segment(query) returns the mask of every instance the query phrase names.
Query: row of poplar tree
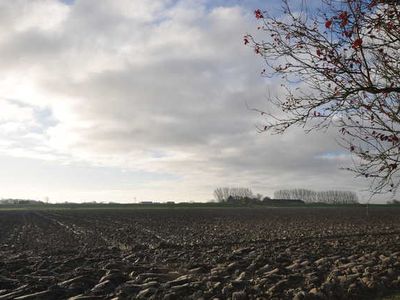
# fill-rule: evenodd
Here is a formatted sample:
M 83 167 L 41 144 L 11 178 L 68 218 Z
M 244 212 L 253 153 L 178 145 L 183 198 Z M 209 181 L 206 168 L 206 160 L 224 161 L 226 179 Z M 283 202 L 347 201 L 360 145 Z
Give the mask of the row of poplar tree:
M 274 199 L 298 199 L 302 200 L 307 203 L 313 203 L 315 202 L 331 204 L 355 204 L 359 202 L 358 196 L 355 192 L 347 191 L 334 190 L 320 191 L 316 191 L 305 189 L 288 189 L 284 190 L 279 190 L 274 193 Z

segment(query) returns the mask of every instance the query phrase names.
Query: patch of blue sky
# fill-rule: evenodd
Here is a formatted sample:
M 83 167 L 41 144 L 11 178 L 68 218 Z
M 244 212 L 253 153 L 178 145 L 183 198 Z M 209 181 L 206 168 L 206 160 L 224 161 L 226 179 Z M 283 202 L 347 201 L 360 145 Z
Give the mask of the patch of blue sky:
M 34 116 L 35 118 L 39 123 L 42 127 L 47 128 L 56 126 L 59 122 L 54 117 L 51 110 L 48 108 L 39 108 L 35 107 L 34 110 Z
M 67 5 L 73 5 L 75 1 L 76 0 L 60 0 L 61 2 Z
M 351 156 L 348 152 L 342 151 L 330 151 L 332 152 L 327 151 L 329 152 L 324 152 L 317 155 L 316 157 L 317 159 L 336 160 L 341 160 L 346 159 L 351 157 Z
M 58 122 L 54 117 L 52 113 L 51 109 L 44 107 L 44 108 L 23 102 L 17 99 L 4 99 L 11 104 L 12 104 L 21 108 L 28 108 L 32 109 L 35 120 L 39 126 L 33 127 L 31 129 L 32 132 L 36 133 L 40 133 L 45 131 L 50 127 L 52 127 L 58 124 Z
M 150 152 L 150 156 L 153 158 L 164 158 L 168 156 L 165 152 L 157 150 L 154 150 Z
M 226 7 L 239 6 L 248 8 L 253 9 L 262 8 L 261 6 L 265 5 L 267 1 L 251 0 L 245 0 L 247 1 L 241 0 L 233 0 L 229 1 L 225 0 L 210 0 L 206 1 L 206 7 L 210 9 L 216 7 Z M 271 3 L 273 3 L 272 0 Z
M 268 12 L 268 14 L 274 16 L 278 16 L 282 14 L 282 1 L 270 0 L 265 1 L 257 0 L 207 0 L 206 3 L 206 8 L 211 9 L 217 7 L 226 7 L 239 6 L 249 10 L 250 13 L 252 13 L 257 9 Z M 302 1 L 290 1 L 290 6 L 292 9 L 292 11 L 298 11 L 315 12 L 322 7 L 320 1 L 304 0 Z

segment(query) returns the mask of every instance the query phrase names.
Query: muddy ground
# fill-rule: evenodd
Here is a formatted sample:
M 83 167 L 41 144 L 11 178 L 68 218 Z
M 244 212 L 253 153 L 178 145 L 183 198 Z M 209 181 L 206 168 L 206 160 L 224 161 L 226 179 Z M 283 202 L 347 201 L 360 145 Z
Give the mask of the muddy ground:
M 367 218 L 364 208 L 294 208 L 146 209 L 127 209 L 103 210 L 87 209 L 20 211 L 0 211 L 0 299 L 215 299 L 374 299 L 386 293 L 400 289 L 400 208 L 373 208 Z

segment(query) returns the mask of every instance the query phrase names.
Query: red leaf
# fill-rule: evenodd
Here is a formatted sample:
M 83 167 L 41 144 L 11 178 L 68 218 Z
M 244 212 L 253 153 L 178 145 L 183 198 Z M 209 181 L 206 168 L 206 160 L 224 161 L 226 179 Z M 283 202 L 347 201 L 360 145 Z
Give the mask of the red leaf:
M 330 28 L 332 24 L 332 20 L 327 20 L 325 23 L 325 27 L 329 29 Z
M 342 28 L 346 26 L 348 23 L 348 13 L 346 11 L 342 11 L 339 15 L 338 18 L 342 20 L 341 24 L 340 22 L 340 27 L 342 27 Z
M 345 31 L 343 32 L 346 37 L 351 37 L 352 33 L 351 31 Z
M 341 27 L 345 27 L 348 23 L 348 19 L 343 19 L 343 20 L 340 25 Z
M 372 7 L 376 6 L 378 1 L 377 0 L 373 0 L 373 2 L 372 0 L 368 6 L 369 9 L 374 8 Z
M 358 49 L 357 48 L 361 47 L 362 43 L 363 42 L 361 38 L 356 39 L 352 44 L 352 48 L 354 49 Z
M 255 10 L 254 12 L 256 19 L 260 19 L 264 18 L 264 17 L 260 9 Z
M 342 11 L 339 15 L 338 17 L 343 20 L 347 19 L 348 17 L 348 15 L 346 11 Z

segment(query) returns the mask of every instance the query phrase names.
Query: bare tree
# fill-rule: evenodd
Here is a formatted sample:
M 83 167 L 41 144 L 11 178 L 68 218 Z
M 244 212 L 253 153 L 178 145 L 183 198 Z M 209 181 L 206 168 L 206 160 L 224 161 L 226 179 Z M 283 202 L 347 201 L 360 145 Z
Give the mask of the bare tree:
M 316 202 L 316 192 L 311 190 L 305 189 L 289 189 L 287 190 L 280 190 L 275 192 L 274 194 L 274 198 L 277 199 L 300 200 L 298 199 L 305 201 L 303 202 L 309 203 Z
M 255 10 L 255 16 L 260 22 L 259 29 L 265 37 L 261 40 L 249 35 L 244 36 L 244 43 L 253 47 L 256 53 L 265 59 L 265 68 L 262 74 L 271 77 L 282 77 L 287 82 L 284 86 L 286 91 L 285 97 L 269 99 L 279 109 L 279 113 L 254 109 L 266 117 L 265 125 L 261 126 L 259 131 L 269 131 L 273 133 L 283 133 L 292 126 L 302 126 L 308 132 L 318 129 L 337 128 L 342 137 L 340 144 L 351 152 L 354 159 L 354 166 L 347 168 L 357 175 L 371 179 L 371 189 L 373 193 L 396 191 L 400 184 L 400 5 L 398 0 L 331 0 L 321 1 L 321 9 L 318 13 L 304 9 L 293 10 L 288 0 L 283 0 L 283 15 L 278 17 L 272 16 L 267 11 Z
M 219 202 L 223 202 L 227 201 L 229 197 L 236 199 L 254 198 L 253 192 L 252 192 L 250 188 L 238 187 L 219 187 L 214 190 L 214 195 L 215 199 Z
M 304 189 L 288 189 L 286 190 L 279 190 L 274 193 L 274 198 L 277 199 L 302 200 L 307 203 L 313 203 L 317 202 L 329 204 L 354 204 L 358 203 L 358 197 L 355 192 L 347 191 L 330 190 L 328 191 L 320 191 L 316 192 L 312 190 Z
M 219 187 L 214 190 L 214 199 L 218 202 L 223 202 L 224 200 L 224 195 L 223 191 L 221 187 Z
M 325 191 L 317 192 L 316 195 L 316 202 L 318 202 L 330 204 L 355 204 L 359 202 L 357 194 L 354 192 L 349 191 L 345 191 L 329 190 L 330 191 Z

